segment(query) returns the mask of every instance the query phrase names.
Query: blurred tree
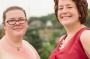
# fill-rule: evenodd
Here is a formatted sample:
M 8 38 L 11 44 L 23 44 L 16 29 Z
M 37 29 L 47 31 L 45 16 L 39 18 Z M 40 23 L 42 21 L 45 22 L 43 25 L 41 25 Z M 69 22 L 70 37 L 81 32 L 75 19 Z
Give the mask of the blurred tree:
M 87 20 L 85 24 L 86 26 L 90 27 L 90 8 L 88 11 L 88 15 Z
M 35 47 L 38 52 L 40 53 L 41 51 L 40 50 L 42 47 L 42 41 L 39 36 L 38 28 L 28 28 L 28 29 L 25 36 L 25 40 L 26 40 Z
M 48 59 L 49 56 L 51 52 L 54 48 L 50 43 L 51 42 L 43 42 L 42 51 L 41 55 L 40 53 L 41 59 Z

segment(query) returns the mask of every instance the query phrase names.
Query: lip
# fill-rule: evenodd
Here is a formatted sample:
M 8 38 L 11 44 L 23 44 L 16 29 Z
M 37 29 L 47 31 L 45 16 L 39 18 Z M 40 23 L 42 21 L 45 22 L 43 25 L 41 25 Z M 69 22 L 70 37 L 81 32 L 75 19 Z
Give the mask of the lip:
M 60 18 L 70 18 L 72 16 L 63 16 Z
M 23 28 L 15 28 L 12 30 L 21 30 Z
M 59 16 L 62 18 L 68 18 L 72 17 L 72 15 L 68 13 L 64 14 L 63 13 Z

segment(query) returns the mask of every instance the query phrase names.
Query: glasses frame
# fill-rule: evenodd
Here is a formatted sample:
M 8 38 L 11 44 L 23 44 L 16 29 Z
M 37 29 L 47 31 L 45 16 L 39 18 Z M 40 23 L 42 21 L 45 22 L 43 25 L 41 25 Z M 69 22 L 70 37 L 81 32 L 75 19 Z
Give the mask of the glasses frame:
M 23 24 L 26 23 L 27 19 L 20 19 L 16 20 L 7 20 L 6 22 L 10 25 L 15 25 L 18 21 L 19 24 Z M 20 21 L 24 20 L 23 21 L 23 22 Z M 12 23 L 10 23 L 11 21 Z M 12 21 L 13 21 L 14 22 L 12 22 Z

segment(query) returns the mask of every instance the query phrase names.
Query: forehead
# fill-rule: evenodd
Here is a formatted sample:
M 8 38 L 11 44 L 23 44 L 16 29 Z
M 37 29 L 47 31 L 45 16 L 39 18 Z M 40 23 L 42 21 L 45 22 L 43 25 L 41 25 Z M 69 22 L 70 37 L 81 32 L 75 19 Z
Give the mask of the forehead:
M 7 12 L 6 13 L 6 18 L 16 18 L 21 17 L 25 17 L 25 15 L 23 11 L 18 9 L 13 9 L 15 10 L 10 10 Z
M 59 0 L 58 3 L 58 5 L 75 5 L 75 2 L 72 0 Z

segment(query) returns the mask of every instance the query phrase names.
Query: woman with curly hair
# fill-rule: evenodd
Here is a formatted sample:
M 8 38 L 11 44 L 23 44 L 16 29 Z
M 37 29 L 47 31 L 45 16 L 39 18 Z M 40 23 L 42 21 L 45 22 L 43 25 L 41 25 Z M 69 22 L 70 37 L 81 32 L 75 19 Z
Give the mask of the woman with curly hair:
M 89 34 L 90 36 L 90 32 L 89 28 L 84 25 L 84 24 L 86 21 L 86 20 L 88 13 L 87 14 L 88 10 L 88 5 L 87 0 L 54 0 L 55 4 L 55 14 L 57 19 L 65 29 L 66 30 L 66 34 L 61 37 L 57 46 L 48 59 L 89 59 L 90 57 L 90 38 Z

